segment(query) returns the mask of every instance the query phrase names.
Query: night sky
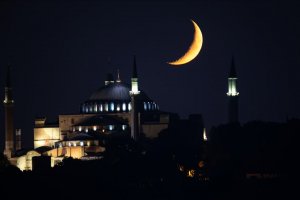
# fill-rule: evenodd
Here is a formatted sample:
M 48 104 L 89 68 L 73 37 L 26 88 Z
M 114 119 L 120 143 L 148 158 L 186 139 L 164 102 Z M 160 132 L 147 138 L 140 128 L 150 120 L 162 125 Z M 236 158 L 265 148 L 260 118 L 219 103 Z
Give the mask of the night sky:
M 253 1 L 249 2 L 205 0 L 178 2 L 166 1 L 162 2 L 156 1 L 146 2 L 132 1 L 128 2 L 122 1 L 22 1 L 18 2 L 0 1 L 0 85 L 4 86 L 6 66 L 11 63 L 13 67 L 12 75 L 15 104 L 15 128 L 21 128 L 26 147 L 32 145 L 34 118 L 38 116 L 45 116 L 54 121 L 59 114 L 78 113 L 80 104 L 87 99 L 95 90 L 103 85 L 107 72 L 115 74 L 119 68 L 122 81 L 129 83 L 132 69 L 133 55 L 137 55 L 137 62 L 140 88 L 146 92 L 148 96 L 159 104 L 161 110 L 177 113 L 184 118 L 193 113 L 202 113 L 206 127 L 227 122 L 227 78 L 232 57 L 234 55 L 238 77 L 238 90 L 240 94 L 240 121 L 244 123 L 251 120 L 260 120 L 284 122 L 287 118 L 300 117 L 300 86 L 299 82 L 300 64 L 300 3 L 285 0 L 280 2 L 268 1 Z M 193 26 L 190 19 L 194 20 L 202 30 L 204 41 L 201 52 L 195 60 L 181 67 L 173 67 L 165 63 L 181 57 L 188 48 L 193 38 Z M 0 110 L 1 130 L 1 142 L 4 135 L 4 114 L 2 105 Z M 0 98 L 4 99 L 4 87 L 1 87 Z

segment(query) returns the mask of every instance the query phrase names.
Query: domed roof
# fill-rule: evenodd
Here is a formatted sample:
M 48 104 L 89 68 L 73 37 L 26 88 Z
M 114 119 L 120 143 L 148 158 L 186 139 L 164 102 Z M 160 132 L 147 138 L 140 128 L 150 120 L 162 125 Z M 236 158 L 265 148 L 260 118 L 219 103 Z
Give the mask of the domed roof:
M 113 82 L 115 83 L 111 83 L 104 86 L 95 91 L 90 97 L 88 101 L 121 101 L 128 102 L 131 100 L 130 93 L 130 86 L 126 84 L 124 84 L 120 82 Z M 145 101 L 151 101 L 149 97 L 148 97 L 142 90 L 139 96 L 141 96 L 139 98 Z
M 129 85 L 122 83 L 118 73 L 118 78 L 114 81 L 111 75 L 105 80 L 105 85 L 97 90 L 91 95 L 89 99 L 82 103 L 80 107 L 81 109 L 80 113 L 122 113 L 131 111 L 131 98 L 130 94 L 131 88 Z M 147 111 L 154 111 L 159 110 L 158 105 L 153 101 L 141 90 L 139 94 L 135 97 L 137 101 L 136 108 L 142 112 Z

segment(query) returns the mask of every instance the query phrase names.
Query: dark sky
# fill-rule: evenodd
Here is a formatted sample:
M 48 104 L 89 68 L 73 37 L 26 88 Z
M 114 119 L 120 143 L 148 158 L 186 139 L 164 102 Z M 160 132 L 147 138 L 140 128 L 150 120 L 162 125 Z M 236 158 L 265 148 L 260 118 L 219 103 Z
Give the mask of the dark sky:
M 253 1 L 249 2 L 233 1 L 202 0 L 196 1 L 173 2 L 169 1 L 159 2 L 119 1 L 22 1 L 18 2 L 0 1 L 0 84 L 3 85 L 7 63 L 13 64 L 13 81 L 15 104 L 15 120 L 16 128 L 22 128 L 26 146 L 32 144 L 34 116 L 46 116 L 53 120 L 58 114 L 79 112 L 79 104 L 84 101 L 98 88 L 103 85 L 107 73 L 120 70 L 122 80 L 129 83 L 130 79 L 133 55 L 137 55 L 137 60 L 140 86 L 149 96 L 159 104 L 162 110 L 178 113 L 184 118 L 193 113 L 202 113 L 207 127 L 227 122 L 227 80 L 232 54 L 235 58 L 238 77 L 238 89 L 240 93 L 240 119 L 242 123 L 252 120 L 285 121 L 287 117 L 300 117 L 300 86 L 299 82 L 300 52 L 300 4 L 295 1 Z M 175 60 L 185 53 L 193 38 L 193 28 L 190 18 L 200 25 L 204 39 L 203 47 L 197 58 L 191 62 L 178 68 L 171 67 L 166 62 Z M 3 107 L 1 107 L 1 139 L 4 135 Z M 0 95 L 1 99 L 5 95 L 3 86 Z M 111 65 L 107 64 L 110 58 Z

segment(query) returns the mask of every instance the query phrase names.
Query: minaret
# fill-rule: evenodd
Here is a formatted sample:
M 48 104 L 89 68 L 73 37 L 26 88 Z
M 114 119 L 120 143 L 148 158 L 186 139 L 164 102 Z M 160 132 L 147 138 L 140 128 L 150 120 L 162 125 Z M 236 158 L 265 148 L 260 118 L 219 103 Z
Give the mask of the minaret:
M 5 98 L 3 102 L 4 103 L 5 121 L 5 145 L 4 154 L 9 158 L 11 158 L 12 154 L 14 151 L 14 134 L 13 115 L 14 101 L 12 97 L 12 93 L 11 80 L 10 74 L 11 66 L 9 65 L 7 69 L 7 74 L 5 88 Z
M 239 118 L 238 113 L 239 113 L 238 108 L 238 99 L 239 93 L 237 90 L 237 77 L 235 67 L 234 57 L 232 59 L 231 67 L 228 79 L 228 90 L 227 94 L 229 103 L 228 108 L 228 117 L 229 123 L 237 122 L 239 121 L 238 118 Z
M 138 140 L 139 133 L 139 129 L 138 110 L 138 96 L 140 93 L 140 91 L 138 89 L 138 78 L 137 74 L 136 59 L 134 55 L 133 70 L 131 81 L 131 89 L 130 93 L 131 99 L 131 136 L 134 140 Z
M 117 73 L 117 78 L 116 82 L 119 83 L 121 82 L 119 70 L 118 68 Z

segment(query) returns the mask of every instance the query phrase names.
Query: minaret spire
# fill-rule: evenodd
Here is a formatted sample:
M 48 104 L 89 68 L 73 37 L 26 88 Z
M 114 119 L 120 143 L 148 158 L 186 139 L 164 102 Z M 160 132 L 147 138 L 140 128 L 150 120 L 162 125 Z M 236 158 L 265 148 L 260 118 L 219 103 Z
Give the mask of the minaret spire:
M 238 122 L 238 99 L 239 93 L 237 90 L 237 75 L 235 67 L 235 62 L 233 57 L 232 56 L 231 66 L 228 78 L 228 90 L 227 95 L 229 99 L 228 116 L 229 114 L 229 122 Z
M 12 154 L 14 151 L 14 134 L 13 117 L 13 113 L 14 101 L 12 97 L 11 75 L 11 65 L 8 65 L 7 70 L 5 88 L 5 98 L 3 102 L 4 103 L 5 119 L 5 145 L 4 154 L 9 158 L 11 158 Z
M 134 56 L 133 64 L 133 68 L 131 82 L 131 89 L 130 93 L 136 95 L 140 93 L 140 91 L 138 89 L 138 80 L 137 69 L 136 60 L 136 56 Z
M 138 140 L 139 134 L 139 123 L 138 106 L 138 96 L 140 93 L 140 91 L 138 89 L 138 82 L 137 69 L 136 62 L 136 58 L 134 55 L 133 65 L 133 69 L 131 81 L 131 92 L 130 90 L 131 100 L 131 136 L 134 140 Z
M 120 76 L 119 69 L 117 69 L 117 78 L 116 82 L 119 83 L 121 82 Z

